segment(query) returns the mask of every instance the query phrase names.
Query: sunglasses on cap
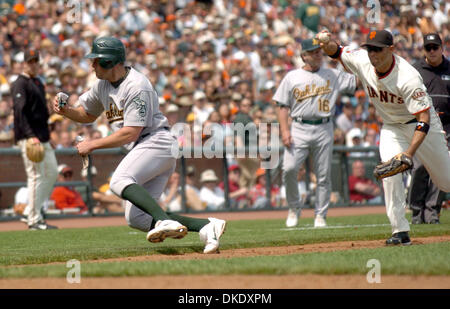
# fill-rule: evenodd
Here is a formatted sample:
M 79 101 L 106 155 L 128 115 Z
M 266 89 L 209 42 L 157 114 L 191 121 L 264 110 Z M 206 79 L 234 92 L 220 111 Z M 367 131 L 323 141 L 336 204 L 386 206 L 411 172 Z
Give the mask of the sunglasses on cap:
M 438 45 L 432 44 L 428 44 L 430 45 L 425 46 L 425 50 L 428 52 L 430 52 L 432 50 L 438 50 L 440 46 Z
M 365 47 L 368 52 L 374 52 L 378 53 L 382 51 L 383 49 L 383 47 L 380 47 L 368 45 Z

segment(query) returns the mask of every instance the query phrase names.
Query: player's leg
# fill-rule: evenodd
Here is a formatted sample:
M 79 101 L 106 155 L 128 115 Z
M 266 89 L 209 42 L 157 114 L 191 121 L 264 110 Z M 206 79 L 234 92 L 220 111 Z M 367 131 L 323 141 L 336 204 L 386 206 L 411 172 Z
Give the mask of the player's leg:
M 409 237 L 406 237 L 407 233 L 410 229 L 408 221 L 405 216 L 406 195 L 403 180 L 402 173 L 383 179 L 383 184 L 385 199 L 387 215 L 391 223 L 393 238 L 388 239 L 387 244 L 410 244 Z M 407 141 L 400 127 L 393 125 L 385 124 L 382 128 L 380 135 L 380 157 L 383 162 L 388 160 L 407 149 L 409 145 L 409 141 Z M 400 243 L 396 237 L 399 233 L 406 236 L 400 239 Z M 402 239 L 406 240 L 403 243 Z
M 411 224 L 420 224 L 424 222 L 424 217 L 423 219 L 425 205 L 425 201 L 428 190 L 429 176 L 425 168 L 417 158 L 415 155 L 413 159 L 414 166 L 411 172 L 411 181 L 409 189 L 408 198 L 409 205 L 412 211 L 412 215 Z
M 320 126 L 321 131 L 316 137 L 311 148 L 311 154 L 314 164 L 313 168 L 317 179 L 315 209 L 315 227 L 323 227 L 327 225 L 325 220 L 330 202 L 331 188 L 331 165 L 333 149 L 333 128 L 332 123 L 327 123 L 329 124 Z
M 26 156 L 26 145 L 25 141 L 21 141 L 22 155 L 27 175 L 28 197 L 29 204 L 28 206 L 28 226 L 32 229 L 43 229 L 56 228 L 46 224 L 43 219 L 41 211 L 44 203 L 50 196 L 57 177 L 57 164 L 54 151 L 49 143 L 44 143 L 45 154 L 42 162 L 36 163 L 29 160 Z
M 169 218 L 156 201 L 143 186 L 156 177 L 174 169 L 177 160 L 172 156 L 170 150 L 172 140 L 171 135 L 156 134 L 147 140 L 140 143 L 127 154 L 118 166 L 111 178 L 110 185 L 111 190 L 117 195 L 129 201 L 143 211 L 149 214 L 157 221 L 168 220 Z
M 435 184 L 429 179 L 428 190 L 425 201 L 424 210 L 424 223 L 432 224 L 439 223 L 439 214 L 440 206 L 444 198 L 445 193 L 439 190 Z
M 431 128 L 425 139 L 418 149 L 416 155 L 423 164 L 428 172 L 434 184 L 441 190 L 445 192 L 450 192 L 450 157 L 444 134 Z
M 298 175 L 299 169 L 302 163 L 303 163 L 309 152 L 308 148 L 300 148 L 293 145 L 289 148 L 285 148 L 284 152 L 283 161 L 283 172 L 282 176 L 284 185 L 286 190 L 286 199 L 289 210 L 288 216 L 286 222 L 286 227 L 292 227 L 296 226 L 298 222 L 298 218 L 301 213 L 301 209 L 302 205 L 299 193 L 298 186 Z

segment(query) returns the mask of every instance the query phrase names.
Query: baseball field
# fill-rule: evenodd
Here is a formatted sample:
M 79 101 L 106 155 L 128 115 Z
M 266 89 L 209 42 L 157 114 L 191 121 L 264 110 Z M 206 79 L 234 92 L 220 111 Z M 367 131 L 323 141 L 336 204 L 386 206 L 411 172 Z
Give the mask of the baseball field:
M 159 244 L 152 244 L 146 241 L 144 233 L 128 228 L 123 217 L 114 217 L 48 220 L 50 224 L 57 224 L 61 229 L 44 231 L 28 231 L 22 222 L 0 222 L 0 288 L 44 288 L 93 289 L 97 288 L 170 289 L 376 289 L 446 289 L 450 288 L 450 214 L 448 210 L 442 210 L 441 224 L 411 226 L 412 246 L 386 247 L 383 242 L 392 234 L 384 207 L 360 207 L 334 208 L 329 211 L 327 228 L 313 229 L 313 213 L 311 209 L 304 210 L 298 226 L 294 228 L 286 228 L 284 223 L 287 211 L 270 211 L 218 213 L 213 216 L 228 220 L 227 229 L 221 240 L 220 254 L 202 255 L 203 246 L 197 233 L 192 232 L 180 240 L 168 239 Z M 212 214 L 196 214 L 197 217 L 207 217 Z

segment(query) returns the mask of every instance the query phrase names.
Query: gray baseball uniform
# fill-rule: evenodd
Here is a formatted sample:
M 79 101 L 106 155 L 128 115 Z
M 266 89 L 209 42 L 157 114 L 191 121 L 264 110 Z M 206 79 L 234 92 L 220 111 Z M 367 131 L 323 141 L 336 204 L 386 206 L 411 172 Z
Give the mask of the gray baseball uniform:
M 279 106 L 286 106 L 290 108 L 290 115 L 293 120 L 291 128 L 292 143 L 291 147 L 285 149 L 283 163 L 283 179 L 286 189 L 286 197 L 289 208 L 301 210 L 302 205 L 299 195 L 297 183 L 298 170 L 310 153 L 313 158 L 314 164 L 313 169 L 317 179 L 315 213 L 325 219 L 329 205 L 331 190 L 331 164 L 333 145 L 333 124 L 332 120 L 335 110 L 335 101 L 340 93 L 354 93 L 356 84 L 355 76 L 335 69 L 321 68 L 314 73 L 300 68 L 289 72 L 282 80 L 273 98 Z
M 157 94 L 150 82 L 143 74 L 131 68 L 126 79 L 116 88 L 109 82 L 105 80 L 98 80 L 92 88 L 81 96 L 79 100 L 86 112 L 98 117 L 104 110 L 112 129 L 116 131 L 125 126 L 143 127 L 140 136 L 136 142 L 125 145 L 129 152 L 117 167 L 111 179 L 110 185 L 113 192 L 119 196 L 128 185 L 136 183 L 144 187 L 154 199 L 158 200 L 166 184 L 176 165 L 176 160 L 171 153 L 171 148 L 176 139 L 168 130 L 169 124 L 166 118 L 159 110 L 159 103 Z M 147 232 L 151 227 L 152 217 L 134 205 L 127 200 L 125 214 L 127 221 L 130 226 Z

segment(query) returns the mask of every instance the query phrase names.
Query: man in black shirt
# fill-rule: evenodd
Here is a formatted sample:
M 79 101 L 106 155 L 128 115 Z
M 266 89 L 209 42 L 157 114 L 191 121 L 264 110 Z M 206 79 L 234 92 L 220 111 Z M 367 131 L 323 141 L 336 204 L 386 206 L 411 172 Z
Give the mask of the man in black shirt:
M 442 42 L 438 33 L 431 33 L 424 36 L 424 55 L 426 56 L 414 65 L 421 75 L 425 85 L 432 100 L 434 107 L 440 118 L 444 129 L 446 133 L 447 143 L 450 150 L 450 62 L 443 55 Z M 428 173 L 421 162 L 414 158 L 414 165 L 409 192 L 409 202 L 412 213 L 412 224 L 419 224 L 425 223 L 434 224 L 439 223 L 439 215 L 442 202 L 446 194 L 439 190 L 433 183 L 430 178 Z
M 27 222 L 30 230 L 41 230 L 50 229 L 56 227 L 46 224 L 42 216 L 41 211 L 43 204 L 49 197 L 51 193 L 57 177 L 57 163 L 54 150 L 49 142 L 50 136 L 48 125 L 49 112 L 47 106 L 44 86 L 37 76 L 39 68 L 39 52 L 33 49 L 25 51 L 24 58 L 24 71 L 18 77 L 11 87 L 14 106 L 14 125 L 15 141 L 19 146 L 21 150 L 27 176 L 28 198 L 28 204 L 24 212 L 27 216 Z M 45 150 L 44 159 L 38 163 L 31 161 L 26 155 L 26 141 L 31 137 L 36 144 L 41 143 Z

